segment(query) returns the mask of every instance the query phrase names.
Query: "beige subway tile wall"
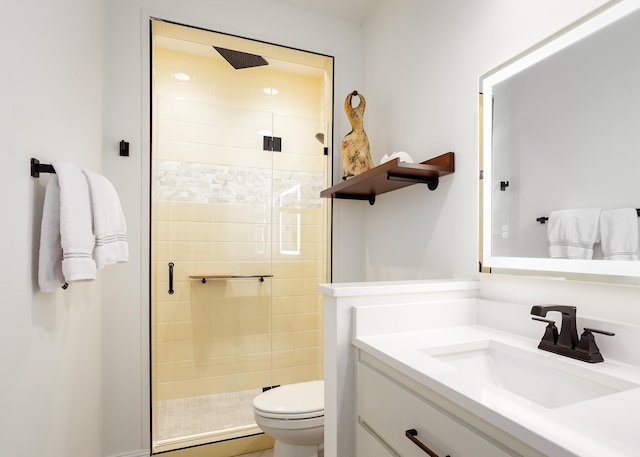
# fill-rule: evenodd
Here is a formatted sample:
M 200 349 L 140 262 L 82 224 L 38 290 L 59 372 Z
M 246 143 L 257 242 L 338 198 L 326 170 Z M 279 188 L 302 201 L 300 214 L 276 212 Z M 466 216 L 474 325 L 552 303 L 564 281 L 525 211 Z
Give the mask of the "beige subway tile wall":
M 153 149 L 152 246 L 152 328 L 155 383 L 154 400 L 163 400 L 243 390 L 322 378 L 322 303 L 316 285 L 325 281 L 327 211 L 318 197 L 325 184 L 326 159 L 316 151 L 321 147 L 314 134 L 325 131 L 322 120 L 326 108 L 323 77 L 284 73 L 264 67 L 244 71 L 233 70 L 224 60 L 165 49 L 156 49 L 154 112 L 160 127 Z M 281 153 L 262 151 L 262 130 L 284 138 Z M 261 282 L 257 279 L 208 279 L 205 284 L 189 275 L 274 275 Z M 168 262 L 174 262 L 174 293 L 169 295 Z M 277 97 L 263 92 L 264 87 L 283 88 Z M 172 76 L 179 71 L 190 75 L 190 81 L 178 81 Z M 301 175 L 306 185 L 297 185 Z

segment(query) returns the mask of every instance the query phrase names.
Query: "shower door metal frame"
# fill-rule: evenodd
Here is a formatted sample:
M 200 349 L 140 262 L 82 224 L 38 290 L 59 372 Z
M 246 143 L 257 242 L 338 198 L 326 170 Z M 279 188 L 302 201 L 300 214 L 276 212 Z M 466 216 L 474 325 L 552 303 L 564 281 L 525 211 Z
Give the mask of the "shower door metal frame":
M 150 428 L 151 434 L 151 448 L 152 454 L 163 453 L 169 451 L 173 452 L 176 456 L 188 451 L 194 446 L 205 444 L 209 447 L 217 447 L 221 455 L 229 455 L 230 449 L 234 448 L 234 440 L 245 453 L 248 449 L 245 444 L 239 444 L 245 438 L 255 438 L 250 436 L 215 442 L 190 444 L 174 449 L 165 449 L 157 450 L 154 442 L 153 411 L 154 407 L 153 392 L 155 388 L 153 380 L 154 376 L 152 348 L 154 344 L 150 344 L 149 352 L 150 368 L 149 372 L 150 380 L 150 416 L 152 423 Z M 153 136 L 154 128 L 153 117 L 154 109 L 153 102 L 155 91 L 153 80 L 153 48 L 154 44 L 153 25 L 154 21 L 170 22 L 185 27 L 198 29 L 200 28 L 156 18 L 150 17 L 150 55 L 151 59 L 150 66 L 151 73 L 150 78 L 150 118 L 151 136 L 149 156 L 150 167 L 153 159 Z M 150 343 L 153 342 L 152 328 L 153 324 L 152 303 L 155 298 L 155 292 L 152 286 L 152 242 L 152 198 L 149 202 L 150 223 L 149 228 L 149 282 L 149 335 Z M 327 232 L 326 254 L 327 258 L 325 262 L 327 281 L 331 281 L 331 257 L 332 247 L 331 224 L 333 207 L 331 199 L 326 199 L 325 214 L 325 221 Z M 333 135 L 333 91 L 334 57 L 275 44 L 252 40 L 257 42 L 317 55 L 331 59 L 331 113 L 329 121 L 327 140 L 326 144 L 332 145 Z M 326 157 L 326 168 L 325 177 L 329 187 L 332 182 L 332 163 L 330 151 L 332 147 L 324 147 L 324 153 Z M 204 29 L 200 30 L 247 39 L 242 37 Z M 262 281 L 266 278 L 273 275 L 255 275 Z M 149 196 L 152 191 L 152 178 L 149 182 Z M 257 444 L 256 450 L 264 448 L 264 444 Z M 266 443 L 273 442 L 264 434 L 267 439 Z M 174 287 L 170 287 L 169 293 Z M 207 280 L 202 278 L 203 283 Z

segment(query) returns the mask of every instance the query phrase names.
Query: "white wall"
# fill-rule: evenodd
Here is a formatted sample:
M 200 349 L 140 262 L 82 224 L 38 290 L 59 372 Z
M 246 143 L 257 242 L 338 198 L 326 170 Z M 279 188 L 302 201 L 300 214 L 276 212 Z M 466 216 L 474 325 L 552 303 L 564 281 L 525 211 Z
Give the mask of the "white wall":
M 429 277 L 480 278 L 484 297 L 529 303 L 548 302 L 570 303 L 578 306 L 579 314 L 640 324 L 640 290 L 636 287 L 494 275 L 477 274 L 478 202 L 477 116 L 478 77 L 606 2 L 602 0 L 548 0 L 540 1 L 488 0 L 480 2 L 467 0 L 395 0 L 382 2 L 364 26 L 364 93 L 368 101 L 365 123 L 375 162 L 384 154 L 396 150 L 406 150 L 418 162 L 452 149 L 456 154 L 456 173 L 441 179 L 440 187 L 432 193 L 419 185 L 380 196 L 373 207 L 367 209 L 365 238 L 366 280 L 414 279 Z
M 418 162 L 448 151 L 456 152 L 456 173 L 441 179 L 439 188 L 433 192 L 420 185 L 383 195 L 366 214 L 366 280 L 436 277 L 473 277 L 477 272 L 478 133 L 478 77 L 598 6 L 603 0 L 551 0 L 537 1 L 489 0 L 480 2 L 465 0 L 399 0 L 382 2 L 364 26 L 365 60 L 364 73 L 367 104 L 365 124 L 376 163 L 384 153 L 400 150 L 407 151 Z
M 37 263 L 44 188 L 49 175 L 36 179 L 29 175 L 29 157 L 37 157 L 44 163 L 64 159 L 100 173 L 102 154 L 102 52 L 102 0 L 68 0 L 64 2 L 31 0 L 4 5 L 0 21 L 0 54 L 2 58 L 0 77 L 0 129 L 3 174 L 0 184 L 3 216 L 0 230 L 2 241 L 0 332 L 0 453 L 9 456 L 85 457 L 101 455 L 100 413 L 101 405 L 100 346 L 101 278 L 92 283 L 71 285 L 68 290 L 40 294 L 37 284 Z
M 149 130 L 148 120 L 149 92 L 148 18 L 152 16 L 223 32 L 335 56 L 335 90 L 337 98 L 362 86 L 361 28 L 357 25 L 294 9 L 263 0 L 226 1 L 222 0 L 108 0 L 106 4 L 105 93 L 105 149 L 113 148 L 123 138 L 131 143 L 131 157 L 127 159 L 105 153 L 104 172 L 112 180 L 126 202 L 124 209 L 128 224 L 132 260 L 121 269 L 109 271 L 109 285 L 103 298 L 110 304 L 104 308 L 103 327 L 104 412 L 103 416 L 104 456 L 135 455 L 149 448 L 148 337 L 148 196 Z M 334 243 L 356 266 L 361 266 L 359 246 L 347 244 L 349 240 L 338 231 L 334 237 Z M 335 131 L 346 133 L 350 128 L 344 116 L 336 116 Z M 336 224 L 342 227 L 341 219 L 351 216 L 338 210 L 335 215 Z

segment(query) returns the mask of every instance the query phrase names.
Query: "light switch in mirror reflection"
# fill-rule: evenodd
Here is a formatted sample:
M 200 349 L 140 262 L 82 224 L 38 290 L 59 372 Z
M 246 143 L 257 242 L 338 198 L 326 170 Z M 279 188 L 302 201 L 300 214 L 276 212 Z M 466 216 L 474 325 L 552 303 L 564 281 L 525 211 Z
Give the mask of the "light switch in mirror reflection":
M 640 261 L 603 261 L 599 232 L 591 241 L 580 236 L 568 236 L 568 242 L 593 242 L 593 256 L 588 260 L 550 258 L 546 218 L 554 211 L 590 208 L 614 209 L 621 208 L 640 208 L 640 34 L 640 1 L 622 0 L 607 5 L 518 57 L 481 77 L 480 90 L 483 95 L 482 112 L 482 188 L 481 267 L 552 272 L 640 277 Z M 638 246 L 637 229 L 632 240 Z

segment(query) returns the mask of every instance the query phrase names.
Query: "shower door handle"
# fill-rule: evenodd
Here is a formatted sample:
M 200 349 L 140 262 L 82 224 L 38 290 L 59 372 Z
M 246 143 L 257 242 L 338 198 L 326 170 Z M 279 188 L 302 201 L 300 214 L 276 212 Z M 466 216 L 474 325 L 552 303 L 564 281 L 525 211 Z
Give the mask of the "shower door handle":
M 173 283 L 173 270 L 174 264 L 173 262 L 169 262 L 168 264 L 169 270 L 169 288 L 168 293 L 170 294 L 174 294 Z

